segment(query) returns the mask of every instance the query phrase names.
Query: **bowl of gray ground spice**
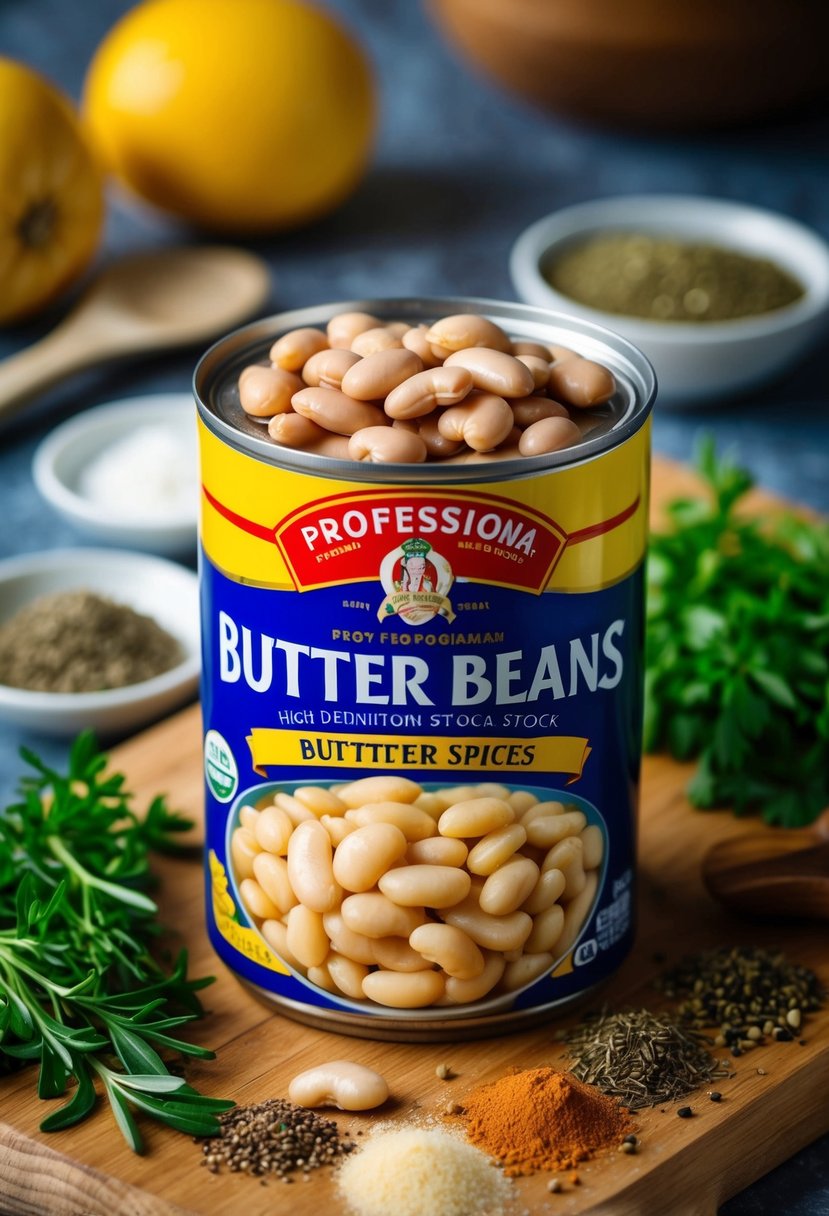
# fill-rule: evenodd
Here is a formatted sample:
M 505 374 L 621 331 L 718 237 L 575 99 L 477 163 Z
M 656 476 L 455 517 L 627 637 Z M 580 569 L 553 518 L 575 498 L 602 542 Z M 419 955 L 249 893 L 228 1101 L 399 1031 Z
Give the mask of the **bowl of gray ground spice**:
M 199 670 L 198 592 L 196 574 L 184 567 L 164 559 L 116 550 L 72 549 L 33 554 L 0 563 L 0 717 L 22 729 L 67 737 L 91 727 L 102 737 L 128 733 L 178 707 L 196 695 Z

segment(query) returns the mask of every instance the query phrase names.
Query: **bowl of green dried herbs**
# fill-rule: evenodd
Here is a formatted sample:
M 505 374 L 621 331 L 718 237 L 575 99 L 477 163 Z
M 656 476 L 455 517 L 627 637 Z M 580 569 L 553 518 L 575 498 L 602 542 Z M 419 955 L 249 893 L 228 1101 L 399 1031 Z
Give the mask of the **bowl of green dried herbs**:
M 659 406 L 711 405 L 780 377 L 829 331 L 829 246 L 819 234 L 783 215 L 734 201 L 692 196 L 650 195 L 599 199 L 566 208 L 538 220 L 520 235 L 511 252 L 510 270 L 517 293 L 526 302 L 591 320 L 619 333 L 637 345 L 653 362 L 659 383 Z
M 0 562 L 0 718 L 24 730 L 67 737 L 89 727 L 105 738 L 128 733 L 174 709 L 196 695 L 200 667 L 197 577 L 190 569 L 160 557 L 109 549 L 68 549 L 36 553 Z

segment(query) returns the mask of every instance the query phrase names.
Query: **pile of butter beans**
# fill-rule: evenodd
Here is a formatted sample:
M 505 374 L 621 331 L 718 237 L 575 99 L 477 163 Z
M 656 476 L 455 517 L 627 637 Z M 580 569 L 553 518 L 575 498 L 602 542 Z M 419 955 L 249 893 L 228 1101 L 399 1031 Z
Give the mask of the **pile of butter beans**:
M 472 313 L 443 317 L 430 326 L 381 321 L 370 314 L 356 312 L 334 315 L 324 330 L 305 326 L 282 335 L 269 351 L 270 365 L 248 365 L 238 377 L 240 404 L 248 416 L 267 422 L 267 434 L 279 445 L 341 459 L 380 463 L 420 463 L 433 460 L 453 462 L 539 456 L 578 444 L 586 428 L 573 418 L 608 401 L 617 388 L 610 370 L 565 348 L 511 337 L 490 319 Z
M 329 787 L 307 785 L 242 808 L 230 842 L 234 877 L 244 907 L 276 956 L 327 992 L 398 1009 L 467 1004 L 491 995 L 515 992 L 550 971 L 576 941 L 594 905 L 604 848 L 603 832 L 576 807 L 555 800 L 541 801 L 532 792 L 489 783 L 425 791 L 418 783 L 399 775 L 376 775 Z

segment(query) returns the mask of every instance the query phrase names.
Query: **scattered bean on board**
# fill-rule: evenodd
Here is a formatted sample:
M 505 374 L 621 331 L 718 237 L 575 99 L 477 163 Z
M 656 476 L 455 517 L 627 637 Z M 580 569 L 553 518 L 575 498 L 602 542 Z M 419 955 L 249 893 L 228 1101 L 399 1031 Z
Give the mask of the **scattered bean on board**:
M 345 1111 L 360 1111 L 373 1109 L 383 1104 L 389 1096 L 389 1087 L 382 1075 L 367 1067 L 348 1060 L 337 1060 L 312 1067 L 299 1074 L 290 1082 L 288 1094 L 290 1100 L 298 1105 L 310 1108 L 332 1106 Z
M 580 414 L 608 402 L 617 388 L 610 370 L 565 348 L 509 336 L 499 325 L 475 313 L 443 317 L 430 326 L 383 321 L 364 313 L 343 313 L 332 318 L 325 330 L 305 326 L 282 335 L 270 349 L 270 365 L 250 365 L 241 372 L 238 383 L 241 408 L 251 417 L 266 423 L 268 437 L 282 446 L 334 457 L 374 463 L 454 462 L 492 458 L 508 459 L 549 454 L 578 444 L 589 428 L 575 424 Z
M 231 841 L 231 859 L 241 900 L 267 943 L 284 962 L 327 992 L 398 1009 L 463 1004 L 518 990 L 550 970 L 575 942 L 595 902 L 605 845 L 603 831 L 574 806 L 494 783 L 425 791 L 419 783 L 398 775 L 377 775 L 327 787 L 308 785 L 243 807 Z M 315 1069 L 315 1085 L 334 1084 Z M 345 1091 L 322 1088 L 318 1092 L 341 1097 Z M 314 1104 L 290 1092 L 293 1101 Z

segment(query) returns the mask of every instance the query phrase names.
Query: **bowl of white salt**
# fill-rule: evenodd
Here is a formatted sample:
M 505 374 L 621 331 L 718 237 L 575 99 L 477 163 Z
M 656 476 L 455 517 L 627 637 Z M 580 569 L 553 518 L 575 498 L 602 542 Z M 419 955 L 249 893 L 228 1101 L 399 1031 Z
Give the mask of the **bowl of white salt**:
M 103 543 L 165 555 L 185 556 L 195 551 L 199 501 L 199 486 L 195 410 L 191 395 L 182 393 L 133 397 L 88 409 L 61 424 L 38 446 L 33 463 L 33 476 L 38 490 L 51 506 L 85 536 Z

